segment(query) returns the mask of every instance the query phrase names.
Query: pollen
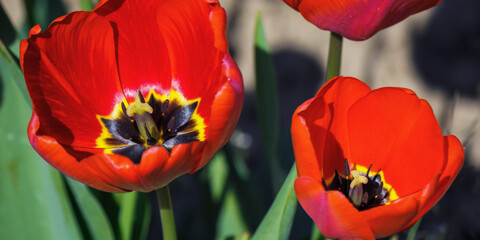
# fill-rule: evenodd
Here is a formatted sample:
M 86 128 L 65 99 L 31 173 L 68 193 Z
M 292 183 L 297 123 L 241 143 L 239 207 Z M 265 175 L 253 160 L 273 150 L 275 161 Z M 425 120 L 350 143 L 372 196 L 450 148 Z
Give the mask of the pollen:
M 129 105 L 126 112 L 127 116 L 132 117 L 136 114 L 141 114 L 146 112 L 150 114 L 154 113 L 153 112 L 153 109 L 148 103 L 142 102 L 140 98 L 140 94 L 136 94 L 138 95 L 135 95 L 135 102 Z
M 368 182 L 368 178 L 367 177 L 360 174 L 361 173 L 355 170 L 352 170 L 351 173 L 351 175 L 353 178 L 352 182 L 350 184 L 350 188 L 352 188 L 352 189 L 357 186 L 361 184 L 366 184 Z

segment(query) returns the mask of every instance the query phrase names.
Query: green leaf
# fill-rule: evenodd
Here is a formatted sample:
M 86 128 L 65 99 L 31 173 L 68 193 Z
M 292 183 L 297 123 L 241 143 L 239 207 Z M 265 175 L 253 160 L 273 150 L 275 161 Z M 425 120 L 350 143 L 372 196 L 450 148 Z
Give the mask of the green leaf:
M 150 222 L 151 208 L 147 198 L 146 194 L 137 192 L 131 192 L 129 193 L 115 194 L 115 199 L 118 201 L 120 210 L 118 218 L 120 230 L 121 239 L 127 240 L 130 239 L 146 239 L 148 230 L 148 227 Z
M 224 238 L 238 235 L 242 235 L 248 229 L 243 216 L 242 211 L 241 204 L 237 195 L 233 187 L 227 187 L 224 200 L 220 210 L 219 215 L 217 222 L 217 229 L 216 238 Z
M 43 239 L 48 240 L 81 239 L 80 231 L 72 210 L 64 183 L 59 172 L 50 166 L 37 155 L 29 143 L 27 135 L 27 126 L 32 112 L 31 108 L 26 102 L 15 82 L 24 79 L 18 74 L 19 70 L 12 67 L 10 59 L 5 47 L 0 40 L 0 155 L 0 235 L 2 239 Z
M 212 199 L 215 204 L 219 203 L 224 192 L 226 186 L 229 173 L 228 162 L 227 164 L 226 154 L 222 151 L 218 151 L 206 167 L 205 171 L 204 171 L 209 181 L 208 181 L 210 186 L 211 196 Z
M 256 89 L 256 107 L 259 120 L 263 145 L 266 159 L 270 165 L 273 181 L 272 180 L 275 192 L 280 187 L 281 181 L 284 177 L 279 167 L 278 160 L 279 119 L 278 94 L 276 78 L 272 59 L 264 32 L 260 13 L 259 13 L 256 20 L 255 35 L 255 57 Z
M 296 210 L 297 204 L 297 200 L 294 189 L 294 182 L 297 176 L 297 172 L 295 164 L 294 164 L 289 173 L 275 200 L 251 239 L 256 240 L 268 239 L 273 240 L 281 240 L 288 239 Z
M 10 81 L 15 83 L 19 89 L 24 98 L 22 103 L 26 103 L 31 111 L 31 104 L 30 99 L 24 78 L 22 73 L 20 67 L 10 54 L 5 46 L 0 39 L 0 61 L 1 65 L 0 65 L 4 80 L 5 81 Z
M 421 223 L 421 219 L 420 219 L 408 230 L 407 237 L 406 239 L 409 240 L 414 240 L 417 233 L 419 227 Z
M 114 234 L 110 224 L 104 210 L 101 205 L 98 201 L 89 190 L 87 186 L 74 180 L 70 178 L 67 178 L 67 182 L 72 192 L 74 198 L 86 223 L 88 229 L 93 239 L 100 240 L 105 240 L 114 239 Z

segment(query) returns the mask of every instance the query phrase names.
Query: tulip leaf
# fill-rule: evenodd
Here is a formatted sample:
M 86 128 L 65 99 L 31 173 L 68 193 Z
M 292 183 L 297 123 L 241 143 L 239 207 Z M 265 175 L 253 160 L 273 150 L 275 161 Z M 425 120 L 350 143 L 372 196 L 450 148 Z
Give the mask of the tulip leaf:
M 105 240 L 114 239 L 114 234 L 112 228 L 104 210 L 102 206 L 89 190 L 87 186 L 74 180 L 70 178 L 67 178 L 67 183 L 70 188 L 82 215 L 85 220 L 87 227 L 93 239 L 98 240 Z
M 419 220 L 409 229 L 407 233 L 407 238 L 405 239 L 410 240 L 414 240 L 416 235 L 421 222 L 421 219 Z
M 69 200 L 65 185 L 59 172 L 47 164 L 33 149 L 29 143 L 26 130 L 31 114 L 31 108 L 25 101 L 24 97 L 15 82 L 23 79 L 22 75 L 18 73 L 18 68 L 13 67 L 10 56 L 2 42 L 0 40 L 0 117 L 0 174 L 0 235 L 2 239 L 43 239 L 48 240 L 81 239 L 82 237 Z
M 297 200 L 294 188 L 294 182 L 297 176 L 297 172 L 295 164 L 294 164 L 273 203 L 265 216 L 251 239 L 254 240 L 268 239 L 277 240 L 281 240 L 288 239 L 296 210 L 297 204 Z
M 11 80 L 16 83 L 18 88 L 19 88 L 21 93 L 22 93 L 24 98 L 22 103 L 26 103 L 31 109 L 31 104 L 25 81 L 22 73 L 20 67 L 11 55 L 1 40 L 0 41 L 0 47 L 1 69 L 2 73 L 6 75 L 5 77 L 6 81 Z
M 243 217 L 242 211 L 241 204 L 234 188 L 227 186 L 223 203 L 221 207 L 217 221 L 217 238 L 224 238 L 232 236 L 241 235 L 247 231 L 247 226 Z
M 229 173 L 228 162 L 227 164 L 226 154 L 222 151 L 218 151 L 206 167 L 205 174 L 209 181 L 209 186 L 211 193 L 211 197 L 212 201 L 216 204 L 220 202 L 226 186 Z
M 116 198 L 119 204 L 119 215 L 118 217 L 120 232 L 121 239 L 127 240 L 128 239 L 146 239 L 149 223 L 150 222 L 151 208 L 147 198 L 146 194 L 133 191 L 129 193 L 115 194 L 115 198 Z
M 279 119 L 278 92 L 274 66 L 264 31 L 260 13 L 259 15 L 258 13 L 256 21 L 255 34 L 254 40 L 255 48 L 256 103 L 257 115 L 259 119 L 263 148 L 272 173 L 272 182 L 274 191 L 277 191 L 280 186 L 282 177 L 284 177 L 279 167 L 278 160 Z

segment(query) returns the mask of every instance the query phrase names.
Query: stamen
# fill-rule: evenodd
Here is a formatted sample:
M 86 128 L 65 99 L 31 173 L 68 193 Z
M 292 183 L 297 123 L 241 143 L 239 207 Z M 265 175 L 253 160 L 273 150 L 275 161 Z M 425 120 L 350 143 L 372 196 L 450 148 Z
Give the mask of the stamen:
M 167 129 L 168 131 L 172 131 L 173 127 L 174 129 L 175 123 L 175 117 L 171 117 L 167 124 Z
M 362 184 L 366 184 L 368 182 L 368 178 L 360 174 L 360 172 L 354 170 L 350 172 L 353 178 L 352 182 L 350 184 L 350 188 L 354 188 L 358 185 Z
M 369 174 L 370 170 L 371 170 L 372 165 L 371 163 L 367 171 L 366 175 L 368 178 Z
M 143 103 L 145 103 L 145 100 L 142 94 L 141 95 L 141 91 L 137 88 L 139 99 L 140 97 L 140 102 Z
M 169 104 L 169 100 L 167 99 L 162 103 L 161 108 L 162 109 L 160 109 L 162 113 L 165 113 L 168 108 Z
M 350 174 L 350 170 L 349 166 L 348 161 L 349 160 L 345 159 L 344 164 L 344 172 L 346 177 L 348 177 Z
M 127 110 L 127 109 L 124 103 L 125 102 L 121 102 L 121 106 L 122 110 L 125 115 L 129 120 L 133 121 L 133 120 L 129 115 L 128 117 Z

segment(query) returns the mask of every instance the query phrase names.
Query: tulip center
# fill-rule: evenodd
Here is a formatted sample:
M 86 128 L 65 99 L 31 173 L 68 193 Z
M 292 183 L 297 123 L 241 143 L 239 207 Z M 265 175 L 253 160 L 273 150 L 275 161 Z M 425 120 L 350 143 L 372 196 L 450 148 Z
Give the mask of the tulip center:
M 327 185 L 324 179 L 323 183 L 326 190 L 336 190 L 342 192 L 353 205 L 360 211 L 369 209 L 375 207 L 388 204 L 392 201 L 398 199 L 398 197 L 394 189 L 390 185 L 386 184 L 381 171 L 377 173 L 372 173 L 371 170 L 372 164 L 365 172 L 365 168 L 355 164 L 355 170 L 351 170 L 348 161 L 345 159 L 344 170 L 344 177 L 336 170 L 335 175 L 329 185 Z
M 168 96 L 164 95 L 159 95 L 155 91 L 151 90 L 146 98 L 138 91 L 134 101 L 130 103 L 124 100 L 117 104 L 111 114 L 107 116 L 97 116 L 102 127 L 102 132 L 96 141 L 98 148 L 103 148 L 107 154 L 120 154 L 130 158 L 133 162 L 138 164 L 144 151 L 150 147 L 157 146 L 165 147 L 170 152 L 175 145 L 205 140 L 205 126 L 203 118 L 197 113 L 197 109 L 200 99 L 191 100 L 187 100 L 178 92 L 172 90 Z

